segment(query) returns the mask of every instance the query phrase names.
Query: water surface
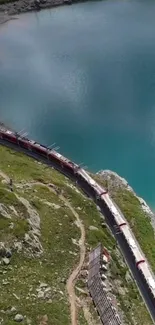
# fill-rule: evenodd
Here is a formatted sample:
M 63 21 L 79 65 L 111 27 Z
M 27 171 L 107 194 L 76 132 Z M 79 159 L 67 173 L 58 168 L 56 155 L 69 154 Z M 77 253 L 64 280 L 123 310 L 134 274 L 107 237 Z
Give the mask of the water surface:
M 21 15 L 19 20 L 12 21 L 0 27 L 0 115 L 2 120 L 20 130 L 24 128 L 29 132 L 29 136 L 49 145 L 55 141 L 60 147 L 60 151 L 75 161 L 85 163 L 91 170 L 96 171 L 100 169 L 112 169 L 125 177 L 138 193 L 146 199 L 151 206 L 155 208 L 155 81 L 155 0 L 143 1 L 132 1 L 109 0 L 107 1 L 83 3 L 29 14 Z

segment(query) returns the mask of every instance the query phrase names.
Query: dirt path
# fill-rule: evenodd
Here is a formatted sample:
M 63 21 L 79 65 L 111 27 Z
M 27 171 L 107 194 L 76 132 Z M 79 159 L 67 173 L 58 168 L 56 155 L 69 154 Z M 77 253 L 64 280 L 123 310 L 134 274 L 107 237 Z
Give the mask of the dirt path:
M 85 258 L 86 249 L 85 244 L 85 229 L 83 224 L 78 214 L 68 201 L 61 195 L 60 194 L 60 199 L 63 200 L 66 205 L 71 211 L 75 217 L 77 222 L 77 226 L 79 227 L 81 234 L 80 241 L 79 239 L 80 255 L 80 259 L 78 264 L 74 270 L 72 272 L 67 281 L 67 285 L 66 286 L 69 297 L 70 306 L 71 314 L 71 324 L 73 325 L 77 325 L 77 313 L 76 302 L 75 285 L 75 281 L 83 265 Z
M 70 305 L 71 317 L 71 324 L 73 325 L 77 325 L 77 311 L 76 300 L 77 298 L 75 292 L 75 281 L 83 265 L 85 258 L 86 251 L 85 242 L 85 229 L 83 224 L 78 214 L 66 198 L 61 194 L 59 194 L 59 197 L 65 204 L 70 210 L 75 217 L 76 219 L 76 224 L 79 229 L 80 229 L 81 235 L 79 240 L 80 254 L 80 259 L 78 264 L 72 272 L 67 281 L 67 283 L 66 288 L 68 293 Z M 39 182 L 34 182 L 36 183 L 31 183 L 26 185 L 41 185 L 48 188 L 52 193 L 53 191 L 56 195 L 57 194 L 56 190 L 54 186 L 52 187 L 47 184 L 43 184 Z
M 79 229 L 80 229 L 81 235 L 79 241 L 80 255 L 80 259 L 78 265 L 74 268 L 67 281 L 66 288 L 68 293 L 70 305 L 71 319 L 71 324 L 73 325 L 77 325 L 77 307 L 76 303 L 77 299 L 75 292 L 75 282 L 78 275 L 83 265 L 85 258 L 86 251 L 85 242 L 85 229 L 83 224 L 78 214 L 67 199 L 61 194 L 59 194 L 59 197 L 65 204 L 70 210 L 74 216 L 76 220 L 76 224 Z M 58 194 L 56 191 L 55 186 L 52 187 L 47 184 L 48 185 L 38 182 L 31 182 L 29 183 L 23 184 L 27 186 L 40 185 L 46 187 L 52 192 L 56 194 Z M 0 176 L 5 179 L 5 181 L 9 183 L 9 178 L 6 174 L 1 171 L 0 172 Z M 25 205 L 25 200 L 24 202 L 22 201 L 26 199 L 20 197 L 16 194 L 15 194 L 18 199 Z M 19 188 L 21 186 L 18 184 L 14 184 L 15 187 Z
M 66 288 L 68 293 L 70 305 L 71 319 L 71 324 L 73 325 L 77 325 L 77 309 L 76 302 L 77 298 L 75 292 L 75 281 L 83 265 L 85 258 L 86 251 L 85 242 L 85 229 L 83 224 L 78 214 L 66 198 L 61 194 L 59 194 L 59 197 L 65 204 L 70 210 L 75 217 L 76 219 L 76 224 L 79 229 L 80 229 L 81 235 L 79 240 L 80 254 L 80 259 L 78 264 L 74 270 L 72 272 L 67 281 L 67 283 Z M 56 190 L 54 186 L 52 187 L 47 184 L 43 184 L 39 182 L 36 182 L 32 183 L 27 183 L 28 186 L 39 185 L 46 187 L 52 192 L 56 193 L 57 194 Z

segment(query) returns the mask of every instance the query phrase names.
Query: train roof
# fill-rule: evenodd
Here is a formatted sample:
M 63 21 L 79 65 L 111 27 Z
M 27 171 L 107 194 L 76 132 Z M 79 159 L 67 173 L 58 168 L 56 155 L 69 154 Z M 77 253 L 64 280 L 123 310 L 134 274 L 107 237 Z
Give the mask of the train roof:
M 16 136 L 15 135 L 12 131 L 8 130 L 3 130 L 4 132 L 8 134 L 12 135 Z
M 115 219 L 118 224 L 118 225 L 124 222 L 126 223 L 126 220 L 124 216 L 121 212 L 117 206 L 110 197 L 108 193 L 107 192 L 104 196 L 111 210 L 115 217 Z
M 140 264 L 139 264 L 138 268 L 139 266 L 139 268 L 143 273 L 146 279 L 148 284 L 149 284 L 149 286 L 151 289 L 155 297 L 155 276 L 152 271 L 151 271 L 147 262 L 146 260 L 146 263 Z
M 51 154 L 53 154 L 63 161 L 69 163 L 69 160 L 65 157 L 56 151 L 55 150 L 51 150 Z
M 99 186 L 101 185 L 98 185 L 94 179 L 82 168 L 81 168 L 80 172 L 82 176 L 83 177 L 84 177 L 87 182 L 89 182 L 90 185 L 94 186 L 99 195 L 104 192 L 103 191 L 103 189 Z
M 120 223 L 119 224 L 123 222 L 126 222 L 126 226 L 121 229 L 123 230 L 121 230 L 125 237 L 135 257 L 136 261 L 137 262 L 139 262 L 141 260 L 146 260 L 145 256 L 140 247 L 134 235 L 130 229 L 130 228 L 123 214 L 121 213 L 119 213 L 119 209 L 117 209 L 117 205 L 114 204 L 112 200 L 107 193 L 104 197 L 106 198 L 107 203 L 109 206 L 111 210 L 114 215 L 116 222 Z
M 145 260 L 145 257 L 140 248 L 138 244 L 134 238 L 133 234 L 131 232 L 129 227 L 127 226 L 128 227 L 123 227 L 122 231 L 132 251 L 135 257 L 136 262 L 138 262 L 142 260 Z

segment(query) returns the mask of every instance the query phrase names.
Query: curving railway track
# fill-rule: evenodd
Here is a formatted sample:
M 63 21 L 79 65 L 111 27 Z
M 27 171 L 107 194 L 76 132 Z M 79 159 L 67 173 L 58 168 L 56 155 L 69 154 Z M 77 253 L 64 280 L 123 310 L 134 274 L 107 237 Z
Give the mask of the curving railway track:
M 24 153 L 53 167 L 75 182 L 83 191 L 86 194 L 93 199 L 96 204 L 100 207 L 101 211 L 117 242 L 128 266 L 131 272 L 153 321 L 155 324 L 155 279 L 150 267 L 133 234 L 124 216 L 103 188 L 94 181 L 84 170 L 55 151 L 47 148 L 33 141 L 23 138 L 16 133 L 7 130 L 3 128 L 0 132 L 0 144 L 4 145 Z

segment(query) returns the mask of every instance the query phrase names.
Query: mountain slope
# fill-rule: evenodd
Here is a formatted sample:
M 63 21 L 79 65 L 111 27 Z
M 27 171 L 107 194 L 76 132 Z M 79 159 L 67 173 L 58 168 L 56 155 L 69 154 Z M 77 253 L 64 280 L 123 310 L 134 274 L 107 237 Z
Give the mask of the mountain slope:
M 90 199 L 86 198 L 80 190 L 76 188 L 74 184 L 58 172 L 30 158 L 6 148 L 0 146 L 0 271 L 0 281 L 1 285 L 0 296 L 0 325 L 14 325 L 21 316 L 22 324 L 54 325 L 77 324 L 96 325 L 100 324 L 87 290 L 86 281 L 87 260 L 89 250 L 100 242 L 108 249 L 112 257 L 108 271 L 109 287 L 113 295 L 117 300 L 117 307 L 124 320 L 124 324 L 135 324 L 148 325 L 152 324 L 143 302 L 121 256 L 115 241 L 102 219 L 100 213 L 95 205 Z M 9 183 L 11 178 L 14 184 Z

